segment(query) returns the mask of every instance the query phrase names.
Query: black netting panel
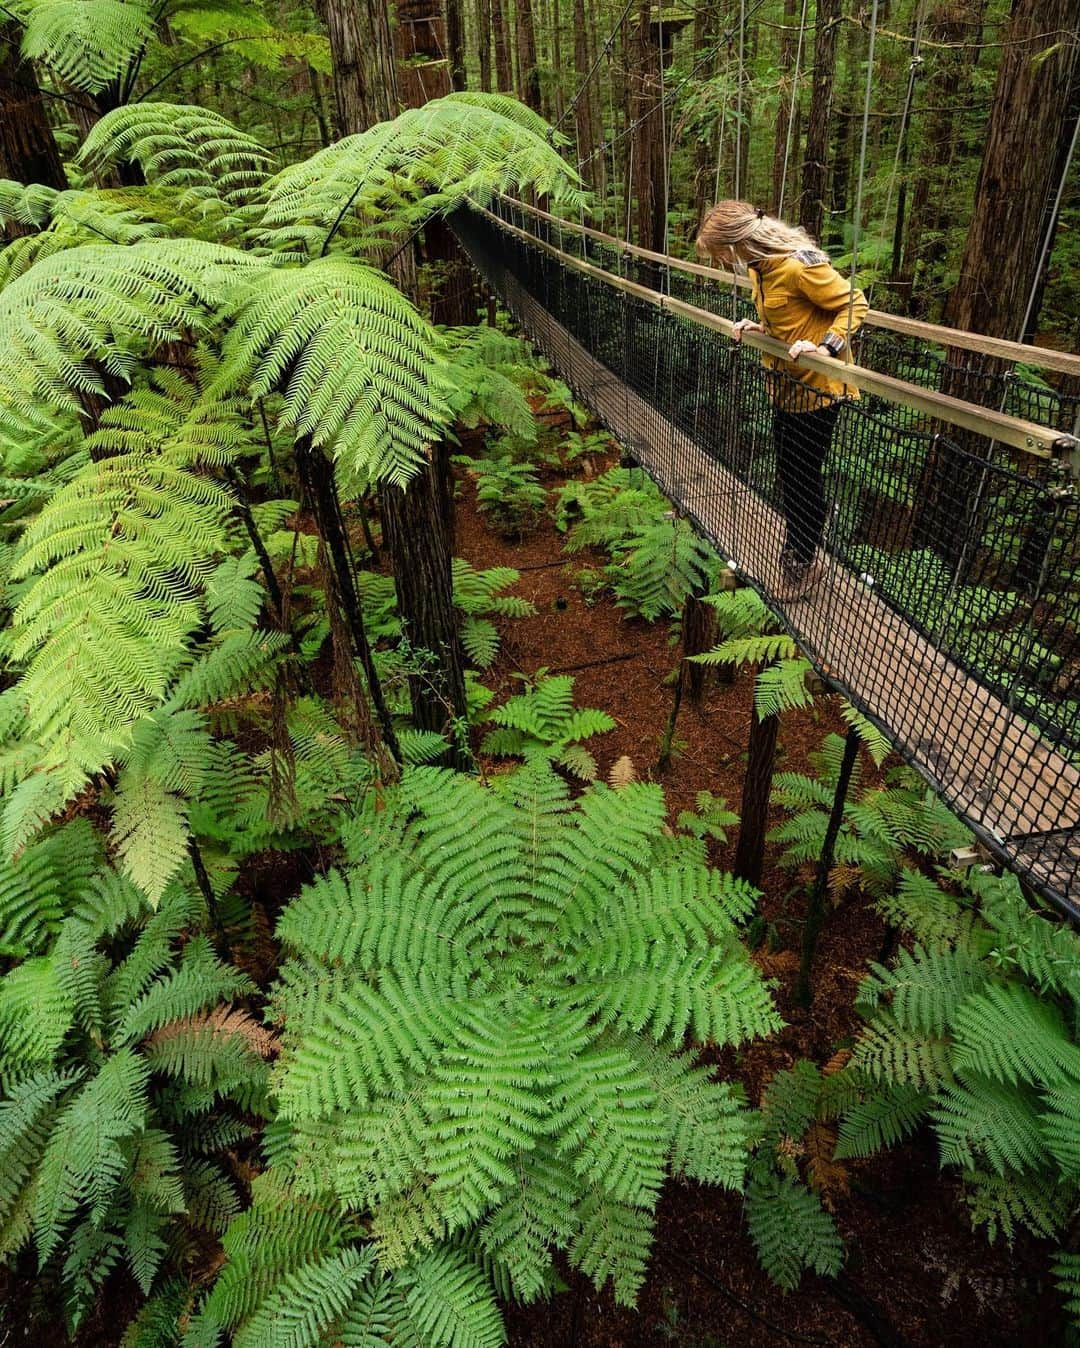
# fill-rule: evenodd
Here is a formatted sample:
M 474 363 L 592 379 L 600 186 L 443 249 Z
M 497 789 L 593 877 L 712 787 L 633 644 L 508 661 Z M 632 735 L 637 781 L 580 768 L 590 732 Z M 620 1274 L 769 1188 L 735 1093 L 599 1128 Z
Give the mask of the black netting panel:
M 959 439 L 911 411 L 871 398 L 832 401 L 765 367 L 758 352 L 575 269 L 475 211 L 462 210 L 451 221 L 479 270 L 572 387 L 721 553 L 760 591 L 822 672 L 879 726 L 996 853 L 1050 900 L 1080 915 L 1080 636 L 1080 508 L 1059 465 L 1012 452 L 972 435 Z M 543 239 L 612 273 L 661 290 L 689 279 L 545 224 Z M 508 223 L 536 231 L 536 218 L 503 204 Z

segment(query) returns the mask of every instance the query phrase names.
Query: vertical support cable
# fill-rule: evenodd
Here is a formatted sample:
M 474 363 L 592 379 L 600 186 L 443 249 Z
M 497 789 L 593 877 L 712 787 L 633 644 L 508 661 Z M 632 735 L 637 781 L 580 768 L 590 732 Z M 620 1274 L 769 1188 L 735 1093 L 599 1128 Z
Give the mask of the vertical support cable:
M 782 217 L 786 187 L 786 181 L 792 144 L 802 53 L 804 42 L 808 4 L 808 0 L 802 0 L 799 32 L 788 118 L 779 200 L 776 206 L 776 215 Z
M 739 50 L 737 84 L 735 179 L 735 198 L 741 200 L 742 196 L 741 170 L 742 166 L 743 87 L 744 81 L 745 39 L 745 0 L 740 0 L 739 37 Z
M 855 212 L 853 224 L 852 255 L 847 323 L 849 345 L 857 270 L 857 256 L 860 237 L 867 145 L 878 12 L 878 0 L 873 0 L 871 15 L 860 151 L 859 169 Z

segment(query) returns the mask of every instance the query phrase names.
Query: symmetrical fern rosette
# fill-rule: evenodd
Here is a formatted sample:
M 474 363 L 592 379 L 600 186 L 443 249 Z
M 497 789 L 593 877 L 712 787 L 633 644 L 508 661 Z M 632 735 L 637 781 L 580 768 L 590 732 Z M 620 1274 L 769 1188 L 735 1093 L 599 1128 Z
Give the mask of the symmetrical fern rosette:
M 656 1199 L 668 1173 L 741 1188 L 752 1118 L 737 1090 L 697 1065 L 686 1043 L 738 1044 L 781 1025 L 767 988 L 736 936 L 756 897 L 749 886 L 708 868 L 700 840 L 666 830 L 663 795 L 656 785 L 594 786 L 575 803 L 551 767 L 538 761 L 488 786 L 435 768 L 412 769 L 382 812 L 358 820 L 348 839 L 352 865 L 309 886 L 284 913 L 279 934 L 292 952 L 278 995 L 288 1026 L 283 1062 L 276 1078 L 278 1164 L 290 1164 L 300 1191 L 334 1194 L 347 1209 L 368 1210 L 382 1263 L 393 1268 L 433 1241 L 468 1238 L 520 1297 L 535 1297 L 550 1284 L 552 1247 L 562 1247 L 599 1284 L 611 1277 L 618 1297 L 631 1302 L 644 1275 Z

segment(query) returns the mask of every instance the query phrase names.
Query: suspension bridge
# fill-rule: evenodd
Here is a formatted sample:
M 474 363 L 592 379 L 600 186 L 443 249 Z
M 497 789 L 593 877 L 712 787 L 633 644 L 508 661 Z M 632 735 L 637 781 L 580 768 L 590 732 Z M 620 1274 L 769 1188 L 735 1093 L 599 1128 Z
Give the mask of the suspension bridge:
M 456 210 L 450 223 L 479 272 L 573 390 L 743 580 L 759 592 L 829 685 L 850 699 L 973 830 L 986 852 L 1062 913 L 1080 920 L 1080 517 L 1077 401 L 1019 377 L 1016 367 L 1033 365 L 1080 375 L 1080 358 L 871 312 L 857 363 L 843 366 L 843 380 L 860 394 L 843 400 L 826 467 L 829 503 L 821 582 L 802 599 L 785 599 L 780 570 L 785 520 L 771 432 L 772 406 L 762 355 L 784 356 L 787 348 L 761 333 L 732 342 L 733 319 L 747 312 L 745 295 L 713 269 L 669 258 L 517 201 L 498 199 Z M 810 355 L 803 361 L 835 376 L 836 364 Z

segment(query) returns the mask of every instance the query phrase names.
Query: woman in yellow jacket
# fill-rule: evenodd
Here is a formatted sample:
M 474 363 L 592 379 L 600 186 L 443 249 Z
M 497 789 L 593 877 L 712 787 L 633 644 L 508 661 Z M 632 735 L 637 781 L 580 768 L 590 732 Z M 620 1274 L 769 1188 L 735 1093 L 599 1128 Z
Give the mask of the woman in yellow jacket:
M 774 406 L 773 434 L 785 529 L 779 597 L 794 600 L 810 592 L 821 573 L 814 557 L 822 539 L 826 509 L 822 472 L 842 398 L 858 398 L 858 390 L 838 379 L 797 364 L 800 355 L 811 352 L 834 359 L 850 360 L 849 339 L 862 322 L 869 306 L 863 294 L 839 273 L 806 232 L 742 201 L 724 200 L 707 213 L 698 234 L 697 247 L 717 264 L 750 275 L 758 321 L 740 319 L 733 334 L 737 342 L 746 330 L 762 331 L 789 345 L 788 360 L 766 355 L 768 393 Z

